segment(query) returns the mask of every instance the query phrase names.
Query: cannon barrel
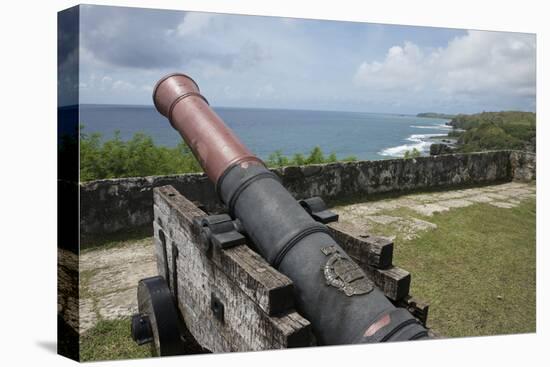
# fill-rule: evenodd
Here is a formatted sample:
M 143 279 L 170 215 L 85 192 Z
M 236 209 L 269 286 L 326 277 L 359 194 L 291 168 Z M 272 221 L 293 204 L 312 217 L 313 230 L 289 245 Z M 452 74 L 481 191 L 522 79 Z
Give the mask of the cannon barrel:
M 161 79 L 154 88 L 153 97 L 154 103 L 159 112 L 166 117 L 187 143 L 210 179 L 215 185 L 217 193 L 233 218 L 239 219 L 240 225 L 259 253 L 273 266 L 292 280 L 295 287 L 295 297 L 298 310 L 311 322 L 313 330 L 319 344 L 328 345 L 423 339 L 428 337 L 427 330 L 405 309 L 395 307 L 372 282 L 365 273 L 345 252 L 330 235 L 326 226 L 315 220 L 283 186 L 276 175 L 266 168 L 265 164 L 248 150 L 210 107 L 207 100 L 200 93 L 198 85 L 188 76 L 179 73 L 169 75 Z

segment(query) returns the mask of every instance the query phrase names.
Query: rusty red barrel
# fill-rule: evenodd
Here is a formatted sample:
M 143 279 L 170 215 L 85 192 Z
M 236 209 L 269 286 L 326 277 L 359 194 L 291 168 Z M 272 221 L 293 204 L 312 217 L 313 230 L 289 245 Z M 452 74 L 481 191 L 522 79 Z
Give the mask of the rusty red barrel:
M 153 100 L 158 111 L 168 118 L 173 127 L 178 131 L 198 159 L 210 179 L 216 183 L 222 174 L 232 165 L 247 162 L 261 163 L 261 160 L 256 157 L 247 149 L 209 106 L 208 102 L 200 93 L 198 85 L 188 75 L 176 73 L 162 78 L 154 88 Z

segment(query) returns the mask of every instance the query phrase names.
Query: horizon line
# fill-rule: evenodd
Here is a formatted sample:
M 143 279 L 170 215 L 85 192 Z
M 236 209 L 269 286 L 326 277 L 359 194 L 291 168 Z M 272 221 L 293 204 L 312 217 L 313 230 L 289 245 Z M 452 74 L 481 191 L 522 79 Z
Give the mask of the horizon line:
M 211 108 L 243 109 L 264 110 L 277 110 L 300 111 L 332 112 L 378 114 L 383 114 L 418 117 L 417 114 L 432 113 L 446 115 L 451 115 L 455 116 L 460 114 L 469 115 L 487 112 L 528 112 L 536 114 L 536 111 L 511 109 L 505 109 L 492 111 L 488 110 L 481 110 L 477 112 L 470 113 L 458 112 L 460 113 L 439 112 L 424 110 L 420 112 L 389 112 L 387 111 L 381 112 L 349 110 L 329 110 L 305 108 L 257 107 L 233 106 L 216 105 Z M 64 108 L 85 105 L 108 106 L 142 107 L 145 108 L 154 108 L 154 104 L 141 104 L 109 103 L 103 103 L 86 102 L 75 104 L 62 106 L 58 106 L 58 108 Z

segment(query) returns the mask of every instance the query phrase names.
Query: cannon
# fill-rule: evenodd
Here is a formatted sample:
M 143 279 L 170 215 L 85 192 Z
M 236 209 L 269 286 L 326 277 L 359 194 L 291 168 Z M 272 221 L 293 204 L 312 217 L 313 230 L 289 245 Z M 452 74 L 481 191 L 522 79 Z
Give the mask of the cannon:
M 163 77 L 154 88 L 153 99 L 156 108 L 180 134 L 200 163 L 226 210 L 225 214 L 193 216 L 193 227 L 202 251 L 206 255 L 246 244 L 273 268 L 291 280 L 293 287 L 280 303 L 291 303 L 310 326 L 316 345 L 334 345 L 429 339 L 428 330 L 405 308 L 395 306 L 376 285 L 366 273 L 337 242 L 327 224 L 338 219 L 318 197 L 297 201 L 284 187 L 277 176 L 267 168 L 263 161 L 249 151 L 211 108 L 194 80 L 185 74 L 176 73 Z M 156 355 L 172 355 L 184 353 L 183 341 L 192 339 L 178 310 L 176 278 L 169 273 L 176 271 L 177 247 L 172 247 L 172 269 L 167 268 L 170 260 L 164 243 L 164 276 L 140 280 L 138 291 L 139 312 L 132 319 L 132 335 L 139 344 L 150 343 Z M 223 319 L 224 304 L 212 294 L 210 307 L 214 316 Z

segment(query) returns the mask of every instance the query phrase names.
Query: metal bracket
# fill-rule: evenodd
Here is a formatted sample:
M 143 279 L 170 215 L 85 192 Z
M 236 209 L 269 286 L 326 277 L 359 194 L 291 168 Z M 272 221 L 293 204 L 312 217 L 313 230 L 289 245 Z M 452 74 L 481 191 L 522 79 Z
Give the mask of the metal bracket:
M 150 343 L 153 341 L 153 334 L 150 321 L 148 315 L 139 313 L 132 316 L 131 325 L 131 334 L 134 341 L 139 345 Z
M 312 218 L 321 223 L 325 224 L 338 221 L 339 215 L 327 209 L 327 206 L 321 198 L 317 196 L 305 199 L 299 201 L 300 205 L 312 216 Z
M 221 214 L 219 215 L 212 215 L 195 219 L 195 223 L 200 229 L 201 242 L 203 246 L 203 250 L 206 252 L 213 246 L 223 249 L 228 248 L 246 243 L 246 239 L 242 232 L 244 232 L 241 223 L 238 219 L 233 220 L 228 214 Z
M 177 260 L 179 255 L 179 251 L 176 244 L 172 241 L 172 248 L 171 252 L 172 262 L 172 291 L 174 295 L 175 299 L 178 299 L 178 279 L 177 264 Z M 171 284 L 167 280 L 168 285 Z
M 223 323 L 224 321 L 224 304 L 216 297 L 214 293 L 211 293 L 211 300 L 210 307 L 213 312 L 214 316 L 221 322 Z

